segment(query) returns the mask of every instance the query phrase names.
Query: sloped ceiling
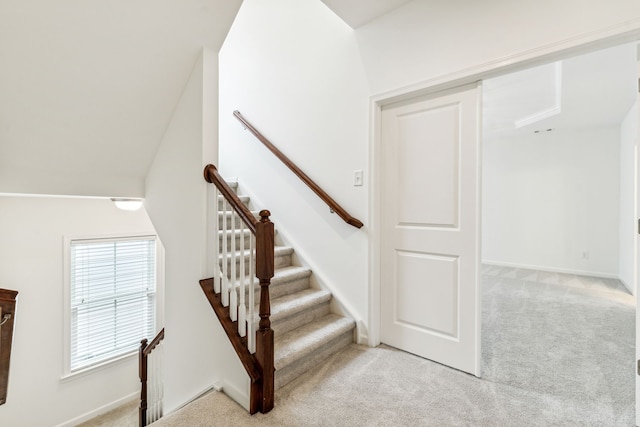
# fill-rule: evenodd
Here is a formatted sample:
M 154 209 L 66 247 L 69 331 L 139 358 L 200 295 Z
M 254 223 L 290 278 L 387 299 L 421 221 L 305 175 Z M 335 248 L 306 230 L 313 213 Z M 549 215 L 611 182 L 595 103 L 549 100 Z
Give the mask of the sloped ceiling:
M 322 0 L 328 7 L 350 26 L 355 29 L 378 17 L 383 15 L 407 3 L 412 0 Z
M 144 179 L 179 96 L 203 47 L 219 51 L 242 0 L 56 0 L 1 0 L 0 8 L 0 192 L 10 192 L 112 196 L 142 196 Z
M 635 101 L 638 88 L 637 65 L 637 45 L 632 43 L 567 59 L 559 63 L 548 64 L 483 81 L 483 99 L 484 133 L 486 139 L 509 137 L 552 129 L 556 130 L 616 126 L 620 125 L 626 114 Z M 537 114 L 542 120 L 534 120 L 523 126 L 517 125 L 525 119 L 530 118 Z M 554 112 L 545 116 L 544 112 Z M 558 111 L 554 111 L 554 107 L 558 107 Z

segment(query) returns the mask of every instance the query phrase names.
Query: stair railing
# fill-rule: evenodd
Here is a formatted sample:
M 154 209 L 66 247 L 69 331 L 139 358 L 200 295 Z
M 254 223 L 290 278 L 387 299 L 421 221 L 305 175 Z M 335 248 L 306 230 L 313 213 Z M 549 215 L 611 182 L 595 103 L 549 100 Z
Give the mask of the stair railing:
M 149 344 L 147 339 L 142 339 L 139 351 L 139 375 L 141 383 L 141 392 L 139 412 L 139 426 L 144 427 L 161 418 L 163 414 L 163 399 L 164 391 L 162 378 L 164 355 L 163 345 L 164 333 L 164 327 L 153 340 Z
M 274 404 L 274 333 L 271 327 L 269 286 L 274 273 L 274 224 L 269 220 L 270 213 L 267 209 L 259 212 L 259 220 L 243 203 L 220 175 L 214 165 L 208 164 L 203 171 L 206 182 L 214 184 L 214 195 L 218 208 L 218 244 L 213 244 L 214 252 L 213 257 L 219 261 L 219 268 L 214 268 L 214 277 L 200 281 L 201 286 L 250 378 L 251 382 L 249 409 L 251 414 L 258 412 L 266 413 L 272 409 Z M 256 291 L 254 278 L 257 278 L 260 287 L 259 299 L 258 322 L 254 311 L 255 304 L 254 300 Z
M 4 404 L 7 398 L 10 361 L 11 350 L 15 316 L 16 298 L 19 291 L 4 289 L 0 289 L 0 405 Z
M 357 228 L 361 228 L 363 223 L 351 215 L 339 204 L 332 198 L 317 184 L 309 177 L 292 161 L 243 117 L 241 113 L 237 110 L 232 113 L 243 125 L 249 131 L 260 141 L 299 178 L 322 200 L 328 205 L 331 213 L 335 213 L 347 223 Z

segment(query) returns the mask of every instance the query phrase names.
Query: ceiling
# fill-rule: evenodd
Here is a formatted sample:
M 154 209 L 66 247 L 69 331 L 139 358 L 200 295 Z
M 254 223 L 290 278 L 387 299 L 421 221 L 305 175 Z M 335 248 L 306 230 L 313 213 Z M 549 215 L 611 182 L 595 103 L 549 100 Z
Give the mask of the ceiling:
M 635 101 L 638 87 L 637 44 L 627 44 L 578 56 L 556 63 L 551 63 L 483 81 L 483 107 L 485 139 L 503 138 L 548 130 L 579 129 L 620 125 L 629 109 Z
M 0 192 L 110 196 L 143 196 L 144 180 L 182 90 L 203 47 L 218 51 L 241 4 L 242 0 L 1 0 L 0 8 Z M 532 131 L 536 128 L 553 128 L 617 124 L 634 100 L 637 82 L 635 46 L 623 46 L 562 62 L 561 113 L 515 130 L 513 121 L 557 106 L 554 88 L 559 87 L 549 70 L 520 75 L 499 77 L 485 82 L 485 118 L 493 136 Z M 352 27 L 356 28 L 405 4 L 409 0 L 321 0 Z
M 413 0 L 321 0 L 350 26 L 355 29 L 405 4 Z
M 108 0 L 1 0 L 0 5 L 0 156 L 0 192 L 65 193 L 64 189 L 55 186 L 55 182 L 89 182 L 98 176 L 111 176 L 125 188 L 140 188 L 174 108 L 203 47 L 219 51 L 242 0 Z M 91 195 L 112 195 L 112 188 L 87 185 L 74 194 Z

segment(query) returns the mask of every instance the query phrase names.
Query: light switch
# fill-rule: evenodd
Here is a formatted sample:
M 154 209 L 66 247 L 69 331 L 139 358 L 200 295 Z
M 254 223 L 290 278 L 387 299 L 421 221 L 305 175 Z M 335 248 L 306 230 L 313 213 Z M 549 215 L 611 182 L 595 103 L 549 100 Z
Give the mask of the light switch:
M 356 186 L 362 186 L 363 184 L 363 171 L 361 170 L 355 170 L 354 172 L 354 176 L 353 185 Z

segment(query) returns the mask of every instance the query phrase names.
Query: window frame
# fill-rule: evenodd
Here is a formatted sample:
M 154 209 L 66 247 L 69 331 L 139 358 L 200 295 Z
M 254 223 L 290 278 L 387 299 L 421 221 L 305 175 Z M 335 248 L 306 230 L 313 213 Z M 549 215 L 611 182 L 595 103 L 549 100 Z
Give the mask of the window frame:
M 155 297 L 155 329 L 159 330 L 163 324 L 164 290 L 164 250 L 159 238 L 155 232 L 138 232 L 136 233 L 114 233 L 98 235 L 68 235 L 63 237 L 64 253 L 63 259 L 64 267 L 64 283 L 63 338 L 63 366 L 61 380 L 67 380 L 93 372 L 124 361 L 133 359 L 138 353 L 137 349 L 97 362 L 75 369 L 71 371 L 71 329 L 72 325 L 71 284 L 71 246 L 74 241 L 106 241 L 119 241 L 154 238 L 155 244 L 156 282 Z M 145 338 L 152 339 L 153 335 Z M 154 336 L 157 331 L 153 331 Z

